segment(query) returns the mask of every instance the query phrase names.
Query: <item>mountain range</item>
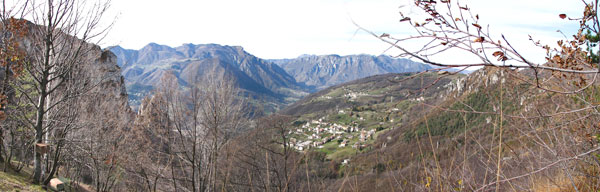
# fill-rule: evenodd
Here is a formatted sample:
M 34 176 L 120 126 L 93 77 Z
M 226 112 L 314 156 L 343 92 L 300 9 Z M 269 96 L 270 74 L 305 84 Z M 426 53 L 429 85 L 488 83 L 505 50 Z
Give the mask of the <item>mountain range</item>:
M 138 50 L 126 49 L 116 46 L 109 49 L 117 56 L 117 63 L 122 69 L 130 99 L 130 103 L 134 108 L 139 105 L 140 101 L 159 85 L 162 77 L 168 72 L 176 76 L 181 85 L 186 85 L 200 79 L 209 71 L 213 69 L 229 74 L 243 91 L 249 94 L 252 98 L 260 100 L 265 106 L 268 111 L 273 112 L 300 99 L 309 93 L 318 91 L 328 87 L 369 76 L 381 74 L 423 71 L 432 67 L 406 59 L 396 59 L 388 56 L 356 55 L 341 56 L 337 55 L 305 55 L 292 59 L 261 59 L 247 52 L 241 46 L 230 46 L 214 44 L 184 44 L 175 48 L 155 43 L 151 43 Z
M 346 56 L 332 55 L 303 55 L 294 59 L 280 59 L 271 61 L 277 64 L 296 79 L 296 81 L 303 83 L 314 91 L 321 90 L 331 86 L 370 76 L 389 73 L 399 73 L 424 71 L 432 68 L 431 66 L 405 59 L 397 59 L 384 55 L 376 56 L 361 54 L 359 55 L 350 55 Z
M 110 48 L 118 57 L 118 65 L 122 67 L 122 71 L 130 96 L 130 103 L 134 106 L 154 88 L 159 85 L 162 77 L 168 72 L 173 72 L 182 86 L 199 80 L 211 70 L 221 71 L 232 77 L 239 87 L 253 98 L 271 102 L 275 108 L 307 94 L 302 87 L 288 74 L 278 66 L 268 61 L 256 57 L 244 51 L 243 47 L 235 46 L 224 46 L 213 44 L 198 45 L 187 44 L 174 48 L 168 46 L 151 43 L 139 50 L 124 49 L 118 46 Z

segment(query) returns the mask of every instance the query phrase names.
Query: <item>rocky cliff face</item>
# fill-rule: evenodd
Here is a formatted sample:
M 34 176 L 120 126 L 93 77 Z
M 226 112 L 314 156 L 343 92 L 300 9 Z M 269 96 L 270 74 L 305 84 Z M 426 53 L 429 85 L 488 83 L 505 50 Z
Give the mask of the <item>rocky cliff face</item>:
M 97 45 L 90 54 L 91 56 L 97 58 L 93 62 L 87 63 L 80 68 L 87 74 L 87 76 L 93 79 L 92 82 L 95 86 L 89 92 L 85 98 L 89 102 L 85 103 L 89 107 L 96 108 L 95 113 L 116 114 L 115 118 L 121 119 L 126 122 L 133 120 L 134 114 L 128 104 L 128 97 L 123 76 L 121 76 L 121 69 L 117 64 L 117 56 L 108 50 L 102 50 Z M 96 116 L 99 114 L 90 114 Z
M 108 50 L 103 50 L 98 46 L 90 44 L 91 48 L 84 57 L 85 62 L 80 65 L 76 66 L 77 79 L 86 79 L 81 81 L 86 87 L 81 95 L 68 102 L 67 107 L 78 108 L 77 118 L 80 122 L 79 125 L 85 127 L 89 131 L 103 131 L 102 134 L 117 133 L 122 130 L 130 128 L 135 117 L 135 113 L 131 109 L 128 103 L 128 96 L 125 85 L 124 79 L 121 75 L 121 70 L 117 63 L 117 56 Z M 82 138 L 90 134 L 86 131 L 74 132 L 75 136 L 81 134 Z M 60 98 L 57 92 L 57 96 L 51 96 L 51 98 Z
M 398 73 L 423 71 L 431 68 L 430 66 L 405 59 L 396 59 L 388 56 L 354 55 L 345 56 L 331 55 L 324 55 L 320 56 L 310 55 L 304 55 L 294 59 L 290 59 L 270 60 L 280 66 L 293 76 L 298 82 L 303 83 L 315 90 L 320 90 L 330 86 L 374 75 L 389 73 Z

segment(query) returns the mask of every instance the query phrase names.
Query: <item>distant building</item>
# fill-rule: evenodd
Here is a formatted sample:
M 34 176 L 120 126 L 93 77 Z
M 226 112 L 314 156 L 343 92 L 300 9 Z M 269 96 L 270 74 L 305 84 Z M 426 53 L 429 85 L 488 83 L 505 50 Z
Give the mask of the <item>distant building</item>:
M 342 165 L 347 165 L 349 163 L 350 159 L 344 159 L 342 163 Z
M 341 148 L 342 147 L 346 147 L 348 142 L 348 141 L 344 139 L 340 144 L 339 147 Z

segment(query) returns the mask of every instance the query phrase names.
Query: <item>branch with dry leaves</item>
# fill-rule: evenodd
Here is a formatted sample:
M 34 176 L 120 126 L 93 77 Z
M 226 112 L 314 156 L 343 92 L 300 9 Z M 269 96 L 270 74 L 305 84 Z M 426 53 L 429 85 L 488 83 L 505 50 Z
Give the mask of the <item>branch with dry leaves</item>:
M 416 36 L 398 38 L 386 33 L 378 35 L 356 24 L 359 29 L 370 34 L 402 52 L 398 57 L 411 57 L 428 64 L 444 67 L 473 67 L 488 66 L 510 68 L 544 69 L 556 72 L 583 74 L 593 74 L 599 72 L 596 64 L 591 64 L 584 46 L 586 42 L 584 30 L 598 31 L 597 21 L 596 8 L 589 3 L 585 4 L 586 8 L 581 18 L 569 18 L 569 20 L 577 21 L 581 23 L 578 33 L 574 35 L 572 40 L 562 40 L 557 42 L 558 48 L 552 48 L 548 45 L 544 45 L 530 37 L 536 47 L 547 51 L 546 63 L 533 63 L 511 45 L 503 34 L 501 39 L 496 39 L 492 37 L 489 27 L 482 26 L 479 15 L 473 14 L 468 6 L 462 4 L 457 0 L 455 4 L 450 1 L 415 1 L 415 6 L 427 15 L 425 19 L 418 21 L 401 13 L 402 18 L 400 22 L 409 24 L 416 32 Z M 466 64 L 456 64 L 440 62 L 430 59 L 431 56 L 441 54 L 453 50 L 457 50 L 478 58 L 481 62 Z M 407 45 L 410 41 L 419 41 L 425 43 L 420 49 L 412 50 Z M 567 19 L 566 14 L 559 14 L 558 19 Z

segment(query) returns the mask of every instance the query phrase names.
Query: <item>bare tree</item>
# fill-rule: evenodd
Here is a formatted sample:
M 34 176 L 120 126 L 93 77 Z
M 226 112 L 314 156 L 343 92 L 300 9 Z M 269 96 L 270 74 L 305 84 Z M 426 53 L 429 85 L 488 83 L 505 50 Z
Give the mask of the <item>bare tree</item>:
M 223 71 L 213 69 L 202 75 L 188 81 L 189 86 L 180 86 L 176 77 L 171 74 L 167 74 L 163 77 L 161 85 L 151 99 L 147 99 L 140 109 L 140 116 L 138 116 L 137 131 L 142 131 L 145 138 L 138 138 L 152 144 L 138 146 L 136 150 L 160 154 L 159 157 L 143 160 L 148 166 L 131 171 L 141 182 L 145 189 L 152 191 L 157 189 L 156 185 L 161 182 L 163 186 L 157 188 L 172 190 L 184 189 L 191 191 L 212 191 L 216 190 L 226 183 L 227 173 L 223 174 L 222 159 L 227 159 L 227 155 L 221 156 L 230 139 L 238 132 L 245 122 L 245 104 L 234 81 Z
M 222 149 L 236 133 L 240 131 L 244 121 L 244 108 L 245 104 L 242 100 L 238 98 L 240 94 L 237 86 L 229 76 L 223 72 L 219 73 L 213 69 L 213 72 L 208 74 L 201 82 L 202 92 L 204 96 L 200 111 L 201 124 L 206 130 L 206 137 L 210 142 L 208 158 L 209 171 L 208 180 L 210 184 L 208 190 L 216 190 L 219 179 L 218 177 L 218 162 L 222 157 L 219 156 Z
M 100 1 L 92 4 L 84 1 L 73 0 L 47 1 L 34 1 L 29 1 L 28 11 L 33 23 L 30 27 L 29 34 L 24 40 L 29 63 L 24 70 L 28 78 L 20 80 L 22 84 L 28 84 L 35 87 L 35 92 L 28 92 L 24 90 L 20 90 L 28 101 L 35 106 L 36 114 L 35 119 L 27 123 L 35 130 L 35 143 L 41 144 L 46 142 L 44 137 L 60 122 L 58 118 L 69 113 L 54 113 L 55 109 L 64 108 L 60 106 L 85 92 L 93 82 L 89 80 L 76 80 L 71 77 L 77 76 L 75 71 L 84 63 L 93 61 L 94 57 L 88 54 L 97 46 L 90 44 L 93 40 L 101 40 L 108 28 L 101 27 L 100 22 L 109 6 L 110 1 Z M 33 182 L 38 183 L 43 176 L 42 155 L 36 149 L 34 156 L 34 167 Z
M 0 121 L 4 121 L 8 116 L 6 113 L 8 104 L 14 104 L 9 97 L 14 97 L 14 90 L 11 85 L 10 85 L 15 78 L 21 74 L 25 61 L 25 54 L 23 50 L 24 48 L 20 41 L 28 32 L 26 21 L 15 19 L 23 16 L 26 5 L 27 4 L 17 0 L 15 7 L 6 7 L 6 1 L 2 1 L 3 8 L 0 12 L 0 26 L 2 33 L 0 44 L 1 48 L 0 55 L 0 107 Z M 9 156 L 4 149 L 4 138 L 7 126 L 0 126 L 0 163 L 4 161 L 4 156 Z M 10 165 L 10 161 L 7 161 L 5 165 Z
M 305 181 L 303 177 L 304 169 L 300 161 L 307 156 L 302 155 L 294 150 L 291 142 L 292 138 L 290 134 L 292 117 L 281 115 L 273 115 L 256 120 L 256 127 L 245 134 L 237 137 L 230 150 L 228 150 L 232 157 L 227 161 L 236 166 L 230 168 L 231 176 L 227 190 L 246 190 L 244 189 L 267 191 L 296 191 L 300 190 L 299 186 Z

